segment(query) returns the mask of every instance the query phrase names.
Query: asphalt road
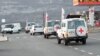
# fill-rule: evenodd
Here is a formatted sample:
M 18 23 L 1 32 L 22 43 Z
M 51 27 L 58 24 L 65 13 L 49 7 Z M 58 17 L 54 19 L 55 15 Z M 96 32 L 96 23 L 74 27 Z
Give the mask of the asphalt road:
M 55 37 L 51 37 L 50 39 L 45 39 L 44 40 L 43 35 L 38 35 L 32 36 L 28 34 L 21 32 L 23 33 L 17 34 L 7 34 L 6 37 L 7 35 L 9 40 L 4 42 L 0 42 L 0 56 L 100 56 L 100 35 L 99 35 L 100 33 L 91 33 L 89 34 L 89 38 L 87 40 L 87 44 L 85 45 L 79 44 L 81 43 L 77 44 L 73 42 L 68 45 L 70 46 L 65 46 L 63 43 L 59 45 L 58 46 L 57 41 Z

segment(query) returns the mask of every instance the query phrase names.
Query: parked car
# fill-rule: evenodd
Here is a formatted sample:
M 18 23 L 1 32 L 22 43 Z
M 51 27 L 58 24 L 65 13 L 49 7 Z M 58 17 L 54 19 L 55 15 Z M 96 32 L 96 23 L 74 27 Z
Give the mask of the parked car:
M 29 33 L 32 26 L 33 25 L 35 25 L 35 22 L 26 22 L 25 31 L 27 33 Z
M 10 34 L 15 33 L 19 33 L 20 32 L 22 28 L 20 23 L 8 23 L 10 24 L 5 24 L 1 25 L 1 32 L 4 33 L 12 33 Z
M 30 35 L 33 35 L 37 33 L 42 34 L 43 34 L 43 26 L 37 25 L 32 25 L 31 29 L 30 30 Z

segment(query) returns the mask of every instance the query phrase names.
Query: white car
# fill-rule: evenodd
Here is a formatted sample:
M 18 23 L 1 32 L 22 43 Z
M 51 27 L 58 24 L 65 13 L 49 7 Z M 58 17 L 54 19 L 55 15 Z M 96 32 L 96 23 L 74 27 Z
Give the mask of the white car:
M 33 35 L 37 33 L 42 34 L 43 34 L 43 26 L 37 25 L 32 25 L 31 29 L 30 30 L 30 34 Z
M 57 36 L 58 44 L 61 44 L 62 39 L 63 40 L 65 45 L 69 45 L 67 44 L 71 41 L 76 41 L 76 43 L 82 42 L 82 44 L 86 44 L 86 40 L 88 37 L 88 31 L 86 22 L 84 18 L 70 18 L 68 19 L 63 19 L 61 25 L 61 30 L 60 28 L 57 32 Z
M 32 26 L 33 25 L 35 25 L 35 22 L 26 22 L 25 31 L 27 33 L 29 33 Z
M 14 32 L 19 33 L 21 31 L 21 27 L 20 23 L 8 23 L 10 24 L 5 24 L 1 25 L 1 32 L 4 33 L 16 33 Z
M 61 24 L 60 20 L 50 20 L 45 23 L 44 32 L 44 38 L 48 38 L 47 39 L 52 35 L 56 36 L 57 35 L 56 32 L 60 27 L 60 22 Z

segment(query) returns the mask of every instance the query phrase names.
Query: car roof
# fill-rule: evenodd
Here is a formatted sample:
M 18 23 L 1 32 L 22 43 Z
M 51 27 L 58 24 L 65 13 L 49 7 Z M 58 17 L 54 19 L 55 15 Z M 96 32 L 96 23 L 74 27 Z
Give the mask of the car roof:
M 25 23 L 35 23 L 33 22 L 28 22 L 28 21 Z
M 65 19 L 62 21 L 66 21 L 77 20 L 86 20 L 82 18 L 68 18 L 70 19 Z
M 36 26 L 43 26 L 41 25 L 32 25 L 33 27 Z
M 48 20 L 48 22 L 57 21 L 61 21 L 59 20 Z

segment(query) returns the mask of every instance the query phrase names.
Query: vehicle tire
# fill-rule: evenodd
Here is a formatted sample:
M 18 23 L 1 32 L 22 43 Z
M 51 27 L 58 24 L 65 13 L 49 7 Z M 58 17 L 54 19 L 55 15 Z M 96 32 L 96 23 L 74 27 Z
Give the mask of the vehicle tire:
M 32 35 L 35 35 L 35 33 L 32 33 Z
M 47 34 L 46 38 L 49 39 L 49 36 Z
M 47 39 L 49 38 L 47 34 L 46 36 L 44 33 L 44 38 L 48 38 Z
M 44 38 L 46 38 L 46 35 L 44 33 Z
M 79 43 L 79 40 L 76 40 L 76 43 Z
M 14 32 L 12 31 L 9 33 L 12 34 Z
M 30 35 L 33 35 L 31 32 Z
M 57 41 L 58 39 L 58 44 L 61 44 L 61 39 L 58 38 Z
M 44 38 L 47 38 L 47 36 L 48 35 L 44 34 Z
M 68 45 L 69 41 L 70 40 L 66 40 L 65 38 L 64 43 L 65 46 Z
M 86 39 L 83 39 L 82 42 L 83 45 L 87 44 L 86 43 Z
M 25 31 L 25 33 L 30 33 L 27 31 Z
M 20 33 L 19 29 L 17 33 Z

